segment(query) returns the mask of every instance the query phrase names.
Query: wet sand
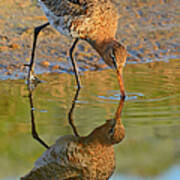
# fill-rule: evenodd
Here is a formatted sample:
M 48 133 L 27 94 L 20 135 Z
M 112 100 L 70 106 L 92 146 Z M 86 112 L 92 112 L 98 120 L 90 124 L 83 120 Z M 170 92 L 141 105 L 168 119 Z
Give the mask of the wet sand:
M 154 0 L 150 1 L 144 0 L 137 0 L 133 1 L 129 0 L 114 0 L 119 10 L 119 26 L 117 34 L 117 39 L 126 46 L 128 50 L 128 59 L 127 63 L 142 63 L 158 61 L 167 61 L 170 59 L 180 59 L 180 42 L 179 29 L 180 23 L 179 19 L 180 5 L 177 0 Z M 0 79 L 25 79 L 28 70 L 22 65 L 29 62 L 30 54 L 32 45 L 33 33 L 34 27 L 45 23 L 47 20 L 43 13 L 34 1 L 27 0 L 25 3 L 19 0 L 7 0 L 5 1 L 0 1 L 0 71 Z M 36 54 L 36 73 L 47 73 L 56 72 L 60 73 L 64 72 L 71 73 L 71 63 L 68 59 L 68 51 L 73 41 L 59 34 L 55 29 L 48 27 L 41 32 L 38 42 Z M 94 50 L 85 42 L 81 41 L 76 50 L 75 55 L 80 71 L 93 70 L 100 70 L 107 67 Z

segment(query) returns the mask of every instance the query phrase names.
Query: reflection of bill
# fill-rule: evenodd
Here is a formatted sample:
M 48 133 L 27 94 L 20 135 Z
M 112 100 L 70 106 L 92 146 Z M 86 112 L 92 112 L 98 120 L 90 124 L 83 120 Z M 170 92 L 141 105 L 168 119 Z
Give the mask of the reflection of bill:
M 113 144 L 117 144 L 124 138 L 125 134 L 124 126 L 121 121 L 121 114 L 124 102 L 124 99 L 121 99 L 114 119 L 108 120 L 102 125 L 93 130 L 88 136 L 84 137 L 79 136 L 75 126 L 74 126 L 72 117 L 73 111 L 75 107 L 75 103 L 77 99 L 79 91 L 77 91 L 71 108 L 69 114 L 69 121 L 74 131 L 74 135 L 68 135 L 61 137 L 57 140 L 55 144 L 49 147 L 42 141 L 36 132 L 35 128 L 33 112 L 31 113 L 31 117 L 33 117 L 32 131 L 33 135 L 39 142 L 45 146 L 48 150 L 44 152 L 42 156 L 36 161 L 35 166 L 30 172 L 21 179 L 24 180 L 51 180 L 82 180 L 80 179 L 89 180 L 104 180 L 109 178 L 112 174 L 115 168 L 115 161 Z M 31 110 L 33 109 L 32 96 L 30 93 Z

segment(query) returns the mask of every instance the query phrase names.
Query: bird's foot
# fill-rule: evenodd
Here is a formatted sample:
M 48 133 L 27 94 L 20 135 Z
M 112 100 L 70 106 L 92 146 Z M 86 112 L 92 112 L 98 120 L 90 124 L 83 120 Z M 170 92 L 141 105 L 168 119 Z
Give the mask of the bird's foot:
M 28 89 L 32 91 L 38 84 L 42 82 L 40 79 L 33 75 L 32 76 L 32 72 L 30 76 L 29 75 L 27 81 Z
M 29 64 L 24 64 L 24 66 L 27 66 L 29 68 L 28 71 L 27 83 L 29 90 L 33 90 L 38 84 L 42 82 L 40 79 L 35 76 L 31 67 Z
M 27 82 L 28 80 L 28 83 L 37 84 L 41 83 L 42 82 L 39 78 L 34 75 L 32 75 L 28 78 Z

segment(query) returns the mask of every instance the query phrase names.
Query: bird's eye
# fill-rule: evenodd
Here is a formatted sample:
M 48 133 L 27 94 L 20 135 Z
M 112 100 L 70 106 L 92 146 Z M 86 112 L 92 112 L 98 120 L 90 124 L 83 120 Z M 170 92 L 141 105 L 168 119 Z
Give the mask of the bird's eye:
M 114 51 L 112 51 L 111 56 L 111 57 L 113 61 L 113 63 L 116 69 L 117 69 L 116 56 L 115 58 Z
M 114 127 L 113 127 L 109 130 L 109 134 L 113 134 L 114 132 Z
M 111 134 L 111 136 L 114 132 L 115 126 L 114 122 L 113 124 L 109 130 L 109 134 Z

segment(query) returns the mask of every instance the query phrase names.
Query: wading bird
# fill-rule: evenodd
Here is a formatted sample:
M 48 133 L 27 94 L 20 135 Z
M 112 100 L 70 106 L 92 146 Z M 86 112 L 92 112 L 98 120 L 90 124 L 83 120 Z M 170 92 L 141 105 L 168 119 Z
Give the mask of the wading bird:
M 55 29 L 64 35 L 71 37 L 75 40 L 72 46 L 69 51 L 70 57 L 75 75 L 78 88 L 81 88 L 80 80 L 76 63 L 73 57 L 73 51 L 79 40 L 79 39 L 84 40 L 90 44 L 99 54 L 103 59 L 107 65 L 116 69 L 122 97 L 125 97 L 125 92 L 123 82 L 122 73 L 124 64 L 126 60 L 127 54 L 125 47 L 116 40 L 115 35 L 117 30 L 118 16 L 117 10 L 114 4 L 109 0 L 39 0 L 40 5 L 44 11 L 48 19 L 48 22 L 40 26 L 35 28 L 33 45 L 31 57 L 30 64 L 26 65 L 29 67 L 28 74 L 28 82 L 33 81 L 34 58 L 36 46 L 37 39 L 38 35 L 41 30 L 49 25 L 53 26 Z

